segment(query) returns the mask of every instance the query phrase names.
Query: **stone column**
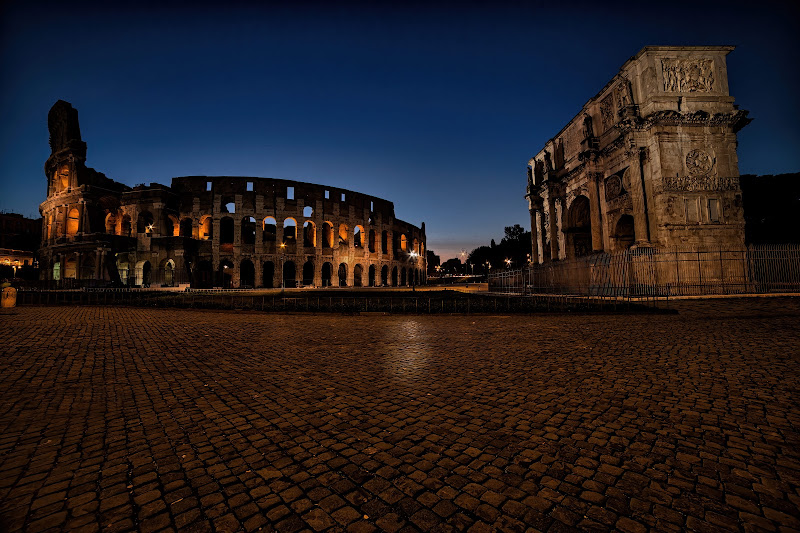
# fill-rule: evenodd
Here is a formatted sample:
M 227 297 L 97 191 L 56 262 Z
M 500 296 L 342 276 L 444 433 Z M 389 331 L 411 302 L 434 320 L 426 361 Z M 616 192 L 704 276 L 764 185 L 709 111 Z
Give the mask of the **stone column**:
M 649 247 L 650 243 L 648 237 L 649 232 L 646 213 L 647 205 L 645 196 L 646 192 L 643 187 L 644 183 L 644 177 L 642 173 L 644 163 L 642 158 L 646 157 L 642 151 L 636 151 L 630 159 L 631 163 L 630 167 L 631 175 L 630 183 L 631 189 L 630 193 L 634 211 L 634 216 L 635 240 L 636 246 Z
M 539 234 L 537 226 L 537 215 L 538 211 L 532 204 L 529 199 L 529 213 L 531 225 L 531 263 L 538 263 L 538 242 Z
M 558 259 L 563 260 L 567 258 L 567 242 L 565 231 L 564 233 L 566 212 L 565 205 L 565 199 L 561 197 L 556 197 L 554 204 L 554 208 L 556 220 L 556 235 L 558 242 Z
M 548 198 L 549 235 L 550 239 L 550 256 L 551 260 L 557 260 L 559 257 L 559 232 L 560 226 L 557 221 L 556 197 L 550 196 Z
M 603 243 L 602 220 L 599 192 L 599 182 L 602 178 L 602 174 L 594 172 L 589 174 L 589 189 L 590 211 L 591 231 L 592 251 L 599 251 L 603 250 Z
M 86 231 L 87 225 L 85 203 L 85 199 L 81 198 L 78 205 L 79 215 L 79 226 L 77 234 L 82 234 Z

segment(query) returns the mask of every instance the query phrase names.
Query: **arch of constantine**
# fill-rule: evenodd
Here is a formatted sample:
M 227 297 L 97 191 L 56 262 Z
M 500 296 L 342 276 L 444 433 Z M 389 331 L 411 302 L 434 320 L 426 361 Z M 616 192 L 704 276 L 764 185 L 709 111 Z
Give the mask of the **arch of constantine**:
M 729 247 L 738 249 L 744 246 L 744 220 L 736 148 L 738 131 L 750 122 L 745 111 L 738 109 L 728 91 L 726 57 L 733 46 L 647 46 L 623 65 L 620 70 L 594 98 L 590 99 L 576 116 L 529 161 L 527 195 L 532 231 L 532 263 L 577 257 L 600 251 L 613 252 L 635 247 L 656 248 L 678 247 L 687 248 Z
M 91 284 L 116 284 L 130 286 L 177 286 L 241 288 L 355 286 L 406 286 L 425 281 L 425 224 L 418 227 L 395 218 L 393 202 L 343 189 L 294 181 L 253 177 L 197 176 L 172 178 L 171 187 L 154 183 L 131 188 L 85 166 L 86 144 L 81 139 L 76 110 L 68 102 L 57 101 L 48 117 L 51 153 L 44 167 L 48 182 L 47 198 L 40 206 L 43 222 L 40 262 L 43 278 L 55 280 L 73 278 Z

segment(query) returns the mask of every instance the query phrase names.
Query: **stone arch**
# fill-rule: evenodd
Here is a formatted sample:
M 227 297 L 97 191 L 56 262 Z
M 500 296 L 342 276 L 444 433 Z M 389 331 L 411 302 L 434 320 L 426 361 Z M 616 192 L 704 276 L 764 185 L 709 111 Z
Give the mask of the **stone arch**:
M 354 242 L 354 247 L 359 249 L 364 247 L 364 228 L 360 225 L 356 225 L 353 232 Z
M 309 218 L 313 216 L 313 208 L 310 206 L 305 206 L 303 210 L 303 215 L 305 218 Z
M 353 287 L 359 287 L 363 286 L 363 267 L 359 264 L 355 264 L 353 271 Z
M 77 279 L 95 279 L 95 268 L 96 252 L 90 252 L 88 253 L 81 253 L 78 257 L 79 264 L 78 267 Z
M 234 197 L 228 196 L 224 196 L 221 201 L 221 213 L 235 214 L 236 211 L 235 206 L 235 202 Z
M 154 217 L 149 211 L 145 210 L 138 213 L 137 218 L 137 233 L 140 234 L 152 235 L 154 228 Z
M 235 224 L 233 218 L 225 216 L 220 220 L 220 249 L 224 251 L 232 252 L 235 235 Z
M 284 221 L 283 228 L 283 242 L 288 244 L 288 241 L 296 241 L 297 235 L 297 223 L 295 219 L 291 217 L 287 217 Z
M 369 232 L 368 244 L 369 252 L 371 253 L 375 253 L 376 251 L 376 233 L 374 229 L 370 229 Z
M 234 267 L 233 263 L 228 260 L 222 260 L 219 265 L 218 274 L 221 288 L 232 288 L 233 273 Z
M 164 213 L 163 217 L 164 231 L 164 236 L 180 236 L 180 222 L 177 216 L 173 214 Z
M 73 208 L 69 210 L 67 219 L 66 228 L 66 236 L 72 236 L 76 235 L 79 231 L 80 223 L 80 214 L 77 208 Z
M 117 218 L 116 213 L 112 212 L 107 213 L 104 221 L 105 231 L 108 234 L 117 234 L 117 223 L 118 219 Z
M 256 225 L 256 219 L 251 216 L 247 216 L 242 219 L 241 224 L 240 233 L 241 231 L 241 245 L 255 245 Z
M 334 243 L 334 235 L 333 224 L 328 221 L 323 222 L 322 235 L 323 240 L 322 242 L 323 248 L 332 248 Z
M 126 285 L 130 285 L 129 277 L 130 273 L 129 257 L 127 253 L 117 253 L 115 257 L 115 263 L 118 274 L 121 282 Z
M 586 196 L 580 195 L 573 200 L 567 212 L 565 233 L 567 242 L 566 247 L 567 256 L 571 258 L 579 257 L 591 254 L 592 249 L 590 201 Z
M 396 266 L 392 268 L 391 286 L 395 287 L 398 286 L 398 267 Z
M 262 276 L 262 286 L 266 288 L 273 288 L 275 284 L 274 285 L 275 269 L 275 264 L 271 261 L 267 261 L 263 263 Z
M 382 231 L 381 236 L 381 251 L 383 254 L 387 254 L 389 250 L 388 249 L 388 231 Z
M 412 252 L 414 252 L 418 254 L 418 256 L 420 252 L 419 247 L 419 241 L 415 238 L 413 241 Z
M 408 238 L 405 234 L 401 234 L 400 241 L 400 249 L 403 253 L 408 251 Z
M 64 190 L 70 187 L 70 167 L 68 163 L 64 163 L 60 165 L 57 171 L 57 176 L 58 178 L 57 182 L 59 190 Z
M 322 264 L 321 278 L 322 286 L 324 287 L 328 287 L 332 285 L 332 278 L 333 272 L 332 265 L 329 261 Z
M 400 286 L 406 286 L 407 284 L 407 275 L 406 268 L 402 267 L 400 271 Z
M 77 259 L 74 254 L 70 254 L 63 262 L 62 278 L 67 279 L 77 279 L 78 273 L 78 264 Z
M 296 266 L 294 262 L 290 260 L 283 262 L 283 286 L 287 288 L 292 288 L 296 287 Z
M 180 232 L 180 236 L 186 238 L 192 238 L 193 234 L 193 219 L 186 217 L 188 218 L 183 218 L 180 222 L 180 226 L 179 230 Z
M 306 247 L 316 247 L 316 226 L 313 221 L 305 220 L 303 227 L 303 245 Z
M 165 259 L 160 262 L 159 269 L 162 281 L 162 285 L 171 287 L 175 285 L 175 264 L 174 260 L 170 259 Z
M 244 288 L 255 288 L 255 267 L 252 261 L 248 259 L 245 259 L 240 262 L 239 287 Z M 253 219 L 253 224 L 255 227 L 255 219 Z
M 368 286 L 370 287 L 374 287 L 376 283 L 376 269 L 375 265 L 370 265 L 368 271 Z
M 201 240 L 209 240 L 213 239 L 213 220 L 211 215 L 205 215 L 201 217 L 200 222 L 198 234 Z
M 271 216 L 268 216 L 264 218 L 262 227 L 263 231 L 262 236 L 262 242 L 271 242 L 276 241 L 277 229 L 277 222 L 275 218 Z
M 302 284 L 305 286 L 313 286 L 314 282 L 314 276 L 315 272 L 314 263 L 310 258 L 303 264 L 302 277 Z
M 339 227 L 339 245 L 342 246 L 342 245 L 347 246 L 349 237 L 348 228 L 346 224 L 342 223 Z
M 344 262 L 339 264 L 338 271 L 338 281 L 340 287 L 347 287 L 347 263 Z
M 615 251 L 623 251 L 629 249 L 635 242 L 635 232 L 634 217 L 629 214 L 622 214 L 615 225 L 614 235 L 613 233 L 615 244 Z
M 389 272 L 388 267 L 387 265 L 383 265 L 380 272 L 380 286 L 387 286 L 388 284 L 388 278 Z
M 152 267 L 150 261 L 137 261 L 135 268 L 135 285 L 145 288 L 147 288 L 150 286 L 152 279 Z
M 131 216 L 127 214 L 122 215 L 121 228 L 121 234 L 124 236 L 131 236 L 132 232 L 132 223 Z

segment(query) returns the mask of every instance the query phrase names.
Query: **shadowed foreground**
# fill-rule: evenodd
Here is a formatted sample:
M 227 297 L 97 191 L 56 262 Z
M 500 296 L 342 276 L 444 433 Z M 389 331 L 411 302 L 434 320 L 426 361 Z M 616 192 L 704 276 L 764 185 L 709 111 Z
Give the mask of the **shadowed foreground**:
M 95 307 L 22 307 L 0 318 L 0 530 L 155 531 L 171 528 L 190 531 L 337 529 L 342 530 L 534 530 L 706 531 L 799 529 L 800 495 L 800 299 L 678 301 L 679 315 L 563 316 L 388 316 L 282 315 L 243 312 Z

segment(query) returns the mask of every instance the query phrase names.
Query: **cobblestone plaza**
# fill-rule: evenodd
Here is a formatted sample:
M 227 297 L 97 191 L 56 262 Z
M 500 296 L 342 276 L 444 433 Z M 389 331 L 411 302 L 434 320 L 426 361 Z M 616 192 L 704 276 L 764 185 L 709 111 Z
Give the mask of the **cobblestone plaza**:
M 800 298 L 679 301 L 676 315 L 395 316 L 285 315 L 246 312 L 96 307 L 22 307 L 0 316 L 0 531 L 145 531 L 332 530 L 353 531 L 681 531 L 800 531 Z

